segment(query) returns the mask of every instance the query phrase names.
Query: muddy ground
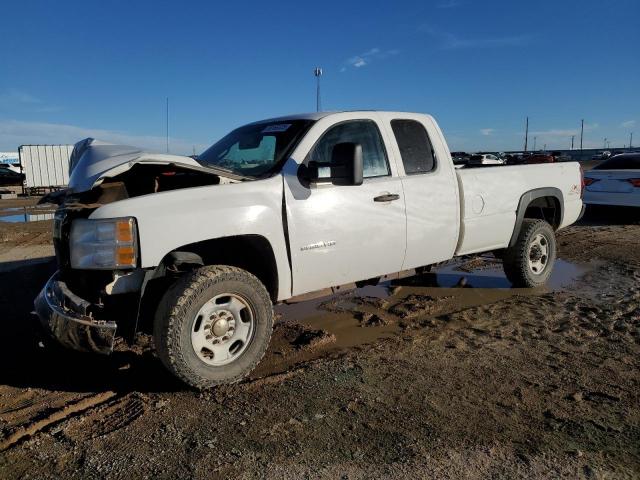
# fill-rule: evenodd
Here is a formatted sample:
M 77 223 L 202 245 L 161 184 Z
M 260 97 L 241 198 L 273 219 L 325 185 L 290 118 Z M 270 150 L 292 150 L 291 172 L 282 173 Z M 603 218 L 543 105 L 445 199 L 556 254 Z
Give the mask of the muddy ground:
M 0 224 L 0 478 L 423 478 L 640 478 L 640 219 L 630 211 L 600 210 L 559 234 L 560 260 L 549 287 L 538 290 L 512 290 L 492 257 L 469 258 L 426 275 L 278 308 L 279 319 L 271 348 L 256 372 L 244 382 L 202 393 L 187 389 L 162 370 L 146 337 L 133 350 L 121 346 L 113 356 L 104 358 L 38 348 L 29 319 L 33 299 L 53 269 L 49 221 Z M 0 203 L 0 220 L 4 216 L 29 213 L 32 203 L 17 200 Z

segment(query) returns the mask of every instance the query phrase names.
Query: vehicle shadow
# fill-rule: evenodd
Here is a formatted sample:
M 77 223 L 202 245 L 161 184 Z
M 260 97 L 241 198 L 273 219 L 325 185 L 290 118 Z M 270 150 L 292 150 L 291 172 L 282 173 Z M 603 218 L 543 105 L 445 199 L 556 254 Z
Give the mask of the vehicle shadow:
M 3 366 L 0 370 L 0 384 L 23 388 L 37 388 L 73 392 L 115 391 L 120 393 L 137 392 L 162 392 L 182 390 L 187 388 L 167 373 L 152 352 L 150 347 L 117 351 L 110 356 L 79 353 L 56 347 L 42 348 L 41 337 L 33 311 L 33 301 L 46 281 L 55 272 L 55 261 L 53 257 L 35 262 L 31 260 L 0 263 L 0 361 Z
M 618 225 L 633 225 L 640 224 L 640 208 L 636 207 L 625 207 L 597 205 L 587 205 L 584 216 L 576 225 L 581 226 L 595 226 Z

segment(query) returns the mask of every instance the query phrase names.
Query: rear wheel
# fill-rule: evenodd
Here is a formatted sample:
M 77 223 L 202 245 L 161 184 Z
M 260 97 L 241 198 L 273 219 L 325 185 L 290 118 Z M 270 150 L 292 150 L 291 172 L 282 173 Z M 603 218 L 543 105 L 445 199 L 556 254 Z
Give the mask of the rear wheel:
M 553 228 L 546 221 L 535 219 L 524 219 L 515 244 L 504 251 L 503 260 L 503 267 L 506 275 L 514 287 L 535 287 L 543 285 L 548 279 L 551 274 L 556 257 L 556 243 Z
M 154 337 L 157 354 L 167 369 L 186 383 L 198 389 L 203 389 L 220 384 L 237 382 L 254 369 L 262 358 L 268 346 L 273 327 L 273 311 L 270 297 L 262 283 L 250 273 L 238 268 L 226 266 L 206 266 L 187 274 L 167 291 L 158 309 L 154 325 Z

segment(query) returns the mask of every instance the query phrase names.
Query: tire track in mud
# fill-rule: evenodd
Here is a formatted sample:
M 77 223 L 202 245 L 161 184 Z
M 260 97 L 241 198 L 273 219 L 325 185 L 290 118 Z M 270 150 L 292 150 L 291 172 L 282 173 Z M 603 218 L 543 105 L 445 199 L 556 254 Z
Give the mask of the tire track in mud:
M 4 430 L 8 429 L 12 430 L 29 421 L 40 416 L 46 411 L 53 411 L 62 408 L 71 402 L 75 402 L 87 397 L 87 395 L 80 395 L 72 393 L 52 392 L 43 393 L 35 390 L 30 390 L 10 400 L 0 398 L 0 418 L 4 427 L 0 431 L 0 440 Z
M 0 453 L 8 449 L 48 427 L 65 420 L 75 415 L 105 403 L 111 400 L 118 395 L 116 392 L 108 391 L 82 398 L 74 403 L 67 403 L 64 407 L 57 409 L 50 413 L 42 412 L 44 416 L 32 418 L 28 423 L 24 423 L 18 427 L 11 433 L 4 440 L 0 441 Z
M 138 394 L 128 394 L 128 395 L 110 400 L 99 405 L 91 412 L 87 415 L 77 419 L 78 421 L 66 426 L 64 430 L 64 436 L 76 441 L 84 441 L 110 434 L 116 431 L 126 427 L 142 416 L 146 412 L 147 406 L 144 398 Z

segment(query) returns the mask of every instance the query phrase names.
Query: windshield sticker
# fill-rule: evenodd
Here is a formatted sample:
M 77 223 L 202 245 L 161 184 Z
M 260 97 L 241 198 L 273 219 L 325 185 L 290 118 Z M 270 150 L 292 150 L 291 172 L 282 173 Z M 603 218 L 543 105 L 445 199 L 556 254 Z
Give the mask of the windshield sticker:
M 272 133 L 283 132 L 287 130 L 291 125 L 292 124 L 273 124 L 275 125 L 270 125 L 266 127 L 262 130 L 262 133 Z

